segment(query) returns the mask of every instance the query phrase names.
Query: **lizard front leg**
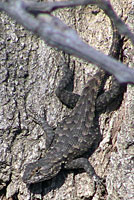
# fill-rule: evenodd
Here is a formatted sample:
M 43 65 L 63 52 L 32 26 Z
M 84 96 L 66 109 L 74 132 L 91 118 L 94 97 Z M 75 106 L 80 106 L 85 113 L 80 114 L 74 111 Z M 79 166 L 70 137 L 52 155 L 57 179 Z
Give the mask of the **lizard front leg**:
M 44 131 L 44 132 L 46 136 L 46 150 L 48 150 L 51 145 L 53 140 L 55 136 L 55 133 L 53 129 L 48 123 L 46 119 L 46 109 L 45 111 L 44 107 L 42 107 L 41 112 L 41 114 L 39 115 L 32 110 L 32 111 L 33 112 L 29 111 L 30 112 L 29 116 L 32 118 L 35 123 L 41 126 Z
M 78 158 L 66 164 L 65 164 L 64 168 L 69 169 L 84 169 L 85 171 L 94 182 L 98 183 L 102 183 L 102 180 L 96 173 L 90 162 L 89 162 L 87 158 L 81 157 L 82 158 Z

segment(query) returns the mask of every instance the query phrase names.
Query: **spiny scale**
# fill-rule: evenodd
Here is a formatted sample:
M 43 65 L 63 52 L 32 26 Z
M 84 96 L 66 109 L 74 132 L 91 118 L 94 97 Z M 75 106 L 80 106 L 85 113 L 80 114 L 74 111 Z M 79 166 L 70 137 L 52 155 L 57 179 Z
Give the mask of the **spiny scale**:
M 87 127 L 88 128 L 92 126 L 93 121 L 95 113 L 95 101 L 97 97 L 98 91 L 101 84 L 101 81 L 104 76 L 104 72 L 102 70 L 98 72 L 87 82 L 87 83 L 85 87 L 82 92 L 81 96 L 75 107 L 69 116 L 62 121 L 60 125 L 64 129 L 65 126 L 65 129 L 68 128 L 68 126 L 72 131 L 72 126 L 77 129 L 80 127 L 81 130 L 81 126 L 84 122 Z M 72 123 L 73 121 L 76 126 L 77 127 L 74 127 L 73 123 Z M 71 127 L 69 127 L 69 125 L 70 123 Z
M 67 98 L 66 105 L 69 105 L 69 101 L 71 104 L 71 108 L 75 106 L 71 114 L 60 123 L 55 131 L 55 136 L 53 140 L 50 144 L 49 148 L 46 153 L 46 156 L 33 163 L 29 163 L 26 167 L 23 177 L 23 181 L 28 184 L 39 182 L 51 179 L 53 177 L 60 171 L 63 165 L 66 168 L 83 168 L 87 172 L 89 176 L 98 180 L 98 177 L 95 172 L 89 161 L 84 157 L 85 153 L 89 153 L 89 157 L 93 153 L 98 146 L 102 138 L 102 137 L 98 129 L 98 123 L 96 127 L 95 109 L 97 96 L 99 92 L 99 88 L 101 87 L 102 81 L 106 74 L 102 71 L 99 71 L 90 79 L 83 90 L 80 99 L 78 95 L 73 95 L 65 91 L 68 82 L 71 78 L 71 74 L 67 74 L 65 78 L 65 83 L 63 78 L 61 81 L 58 88 L 56 91 L 57 95 L 63 103 L 65 98 L 64 93 L 68 96 Z M 118 32 L 114 29 L 113 36 L 113 43 L 110 50 L 109 54 L 115 57 L 119 54 L 120 47 L 119 44 L 120 34 L 119 36 Z M 50 134 L 51 130 L 53 133 L 53 131 L 45 120 L 46 127 L 48 127 L 43 129 Z M 100 106 L 100 107 L 105 104 L 104 100 Z M 60 94 L 61 91 L 64 94 Z M 113 28 L 114 28 L 113 23 L 112 24 Z

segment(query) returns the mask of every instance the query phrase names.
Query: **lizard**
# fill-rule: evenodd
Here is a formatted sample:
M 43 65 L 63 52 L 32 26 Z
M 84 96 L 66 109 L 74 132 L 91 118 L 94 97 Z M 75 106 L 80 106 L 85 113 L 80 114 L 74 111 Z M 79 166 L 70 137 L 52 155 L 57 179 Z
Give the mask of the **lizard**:
M 121 93 L 125 89 L 121 86 L 114 79 L 112 89 L 102 94 L 99 92 L 103 89 L 104 81 L 109 75 L 102 70 L 98 71 L 87 83 L 82 92 L 81 96 L 72 93 L 66 90 L 68 84 L 72 81 L 73 73 L 66 63 L 64 70 L 64 75 L 62 79 L 59 83 L 56 93 L 57 97 L 67 106 L 73 109 L 70 115 L 66 117 L 60 122 L 55 130 L 50 127 L 45 117 L 40 117 L 36 119 L 37 123 L 41 125 L 44 130 L 46 134 L 47 151 L 45 157 L 41 158 L 34 162 L 26 165 L 22 179 L 27 185 L 40 182 L 51 179 L 59 173 L 62 168 L 69 169 L 81 168 L 85 170 L 88 174 L 95 182 L 99 182 L 100 180 L 94 169 L 87 158 L 86 152 L 88 155 L 88 157 L 92 155 L 99 145 L 102 140 L 102 136 L 99 129 L 98 120 L 98 115 L 101 111 L 105 109 L 107 105 Z M 109 55 L 118 58 L 120 53 L 121 43 L 121 37 L 116 29 L 113 28 L 113 40 L 110 51 Z M 112 27 L 114 27 L 112 20 Z

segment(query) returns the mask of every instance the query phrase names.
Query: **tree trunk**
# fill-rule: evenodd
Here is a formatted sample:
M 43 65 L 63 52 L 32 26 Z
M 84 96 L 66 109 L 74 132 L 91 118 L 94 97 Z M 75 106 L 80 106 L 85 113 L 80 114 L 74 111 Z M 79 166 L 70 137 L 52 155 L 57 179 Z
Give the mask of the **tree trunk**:
M 104 194 L 99 187 L 94 188 L 92 181 L 86 173 L 78 173 L 63 171 L 52 180 L 32 186 L 31 190 L 26 187 L 21 178 L 24 171 L 24 165 L 30 162 L 37 160 L 45 154 L 45 138 L 44 133 L 40 126 L 34 123 L 32 119 L 28 114 L 30 109 L 38 113 L 43 105 L 47 111 L 47 119 L 50 125 L 55 126 L 63 117 L 72 112 L 60 103 L 55 94 L 55 90 L 62 75 L 61 65 L 64 60 L 63 54 L 55 49 L 49 47 L 40 39 L 33 35 L 17 24 L 5 15 L 1 13 L 1 23 L 0 30 L 1 34 L 0 69 L 1 98 L 0 103 L 0 180 L 0 199 L 7 199 L 7 198 L 23 200 L 36 199 L 60 199 L 64 200 L 85 199 L 91 199 L 95 200 L 100 199 L 114 200 L 118 199 L 129 200 L 134 198 L 133 182 L 134 178 L 133 167 L 133 155 L 134 149 L 133 145 L 134 137 L 134 94 L 133 96 L 134 88 L 130 85 L 128 85 L 127 91 L 124 95 L 123 100 L 119 108 L 115 111 L 107 112 L 100 117 L 100 124 L 102 133 L 104 138 L 99 147 L 90 159 L 97 173 L 101 177 L 106 178 L 106 185 L 107 193 Z M 70 9 L 59 10 L 54 13 L 66 23 L 75 29 L 84 40 L 95 48 L 108 54 L 112 40 L 112 31 L 109 20 L 103 12 L 96 7 L 87 6 Z M 74 91 L 80 94 L 90 75 L 96 71 L 97 67 L 77 58 L 70 56 L 71 65 L 75 65 L 75 80 Z M 134 26 L 133 4 L 132 0 L 124 1 L 110 0 L 118 15 L 122 15 L 122 19 L 127 21 L 126 22 L 134 33 Z M 124 51 L 124 56 L 123 61 L 131 67 L 134 61 L 134 57 L 133 48 L 129 40 L 126 39 L 123 47 Z M 107 88 L 109 87 L 109 83 L 107 83 Z

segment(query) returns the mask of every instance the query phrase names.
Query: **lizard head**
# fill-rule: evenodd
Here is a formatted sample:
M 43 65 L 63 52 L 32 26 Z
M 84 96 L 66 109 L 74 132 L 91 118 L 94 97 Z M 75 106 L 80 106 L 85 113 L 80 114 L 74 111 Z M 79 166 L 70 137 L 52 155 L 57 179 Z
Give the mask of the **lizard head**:
M 42 158 L 38 161 L 33 163 L 29 163 L 25 168 L 25 170 L 22 178 L 23 182 L 25 182 L 27 184 L 37 183 L 40 182 L 51 179 L 52 178 L 58 174 L 61 169 L 61 163 L 47 162 L 47 160 Z

